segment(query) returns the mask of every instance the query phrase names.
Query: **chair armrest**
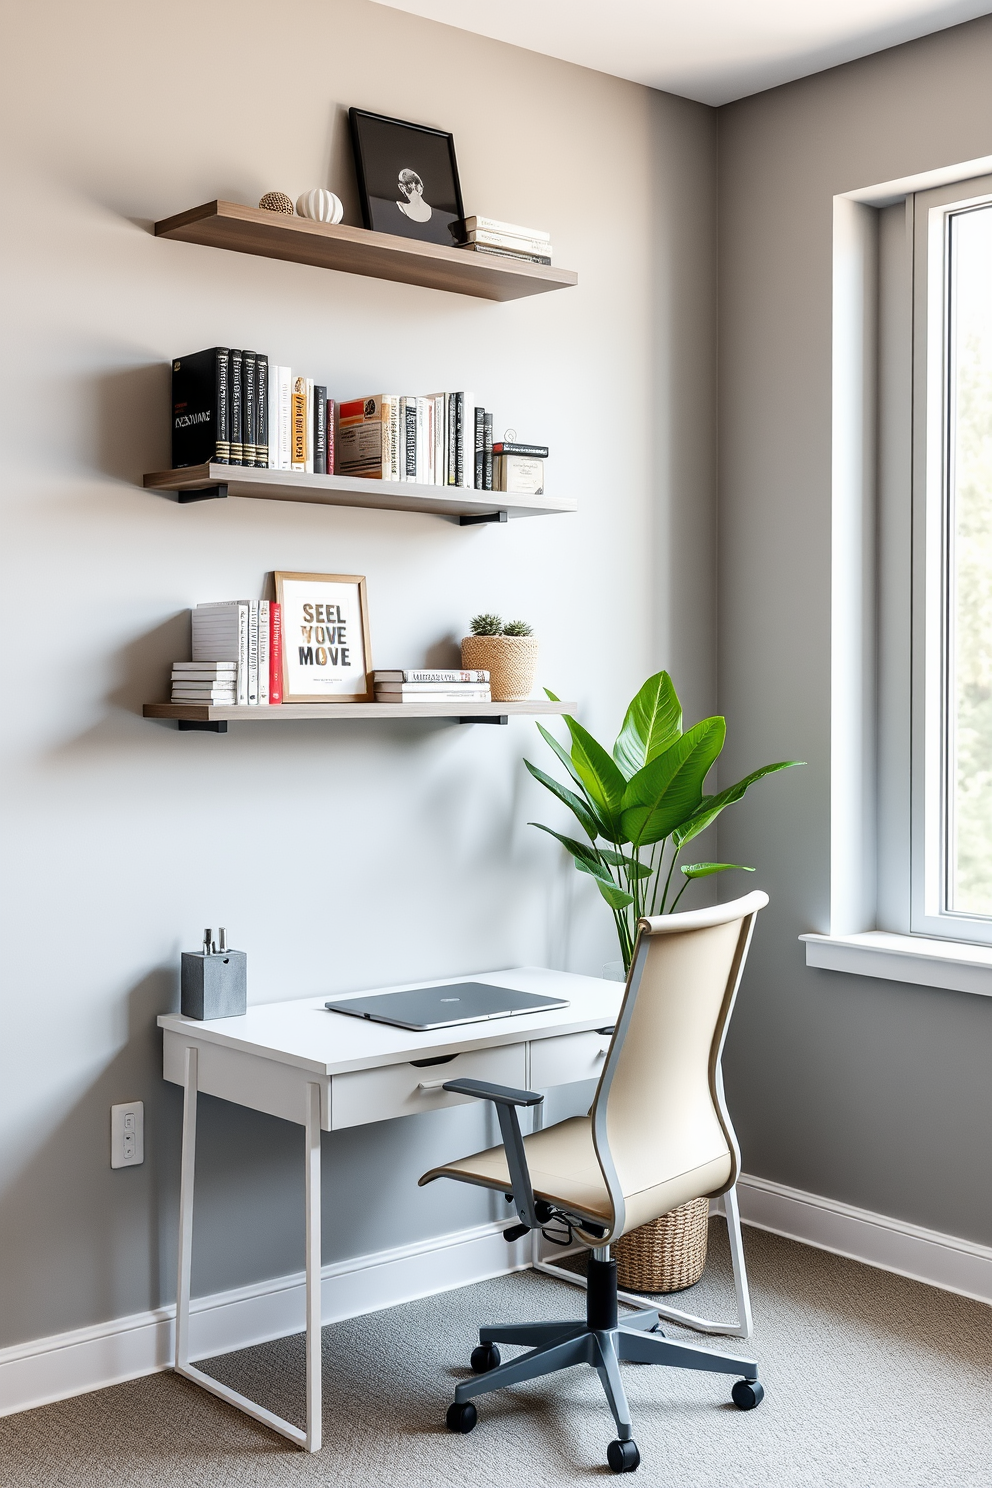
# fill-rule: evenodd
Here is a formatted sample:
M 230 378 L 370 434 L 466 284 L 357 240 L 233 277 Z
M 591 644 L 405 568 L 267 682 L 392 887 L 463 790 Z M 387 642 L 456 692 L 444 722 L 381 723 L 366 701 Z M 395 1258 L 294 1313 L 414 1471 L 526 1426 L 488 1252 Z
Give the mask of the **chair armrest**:
M 455 1093 L 491 1100 L 496 1103 L 511 1106 L 533 1107 L 542 1103 L 545 1097 L 540 1093 L 468 1078 L 463 1078 L 444 1082 L 442 1089 Z

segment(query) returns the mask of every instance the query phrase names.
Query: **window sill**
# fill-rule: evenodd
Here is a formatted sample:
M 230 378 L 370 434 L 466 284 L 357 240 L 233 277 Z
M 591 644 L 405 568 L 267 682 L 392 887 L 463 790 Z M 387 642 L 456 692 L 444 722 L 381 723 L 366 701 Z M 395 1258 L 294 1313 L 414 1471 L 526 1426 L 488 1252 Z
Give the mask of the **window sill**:
M 992 947 L 945 941 L 929 938 L 875 931 L 849 936 L 808 934 L 798 937 L 806 944 L 806 966 L 988 996 L 992 996 Z

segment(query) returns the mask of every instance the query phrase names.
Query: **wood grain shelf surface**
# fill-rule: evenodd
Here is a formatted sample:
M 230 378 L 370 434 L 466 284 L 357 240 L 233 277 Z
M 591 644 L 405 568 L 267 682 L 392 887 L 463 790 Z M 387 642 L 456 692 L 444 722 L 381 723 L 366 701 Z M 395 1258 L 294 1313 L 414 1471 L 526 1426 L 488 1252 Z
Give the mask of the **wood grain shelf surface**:
M 560 715 L 575 710 L 575 702 L 552 702 L 546 699 L 527 699 L 513 702 L 425 702 L 396 704 L 384 703 L 324 703 L 247 706 L 226 706 L 184 703 L 146 703 L 143 707 L 143 717 L 198 722 L 257 722 L 276 723 L 297 720 L 401 719 L 490 718 L 508 715 L 527 716 Z
M 512 518 L 575 512 L 576 501 L 545 496 L 516 496 L 503 493 L 408 482 L 396 482 L 337 475 L 330 476 L 291 471 L 209 464 L 144 474 L 143 483 L 145 489 L 191 493 L 224 484 L 229 496 L 445 515 L 450 516 L 485 516 L 503 510 Z
M 333 225 L 217 200 L 155 223 L 154 235 L 188 242 L 499 301 L 508 301 L 576 285 L 579 278 L 574 271 L 496 257 L 342 225 Z

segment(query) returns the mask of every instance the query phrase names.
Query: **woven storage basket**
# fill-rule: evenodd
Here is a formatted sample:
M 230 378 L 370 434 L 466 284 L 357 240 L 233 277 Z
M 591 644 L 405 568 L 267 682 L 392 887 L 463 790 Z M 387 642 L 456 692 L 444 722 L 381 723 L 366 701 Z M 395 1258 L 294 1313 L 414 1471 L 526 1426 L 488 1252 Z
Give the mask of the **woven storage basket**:
M 709 1202 L 705 1197 L 690 1201 L 658 1219 L 631 1231 L 613 1244 L 612 1254 L 617 1263 L 617 1281 L 621 1289 L 654 1293 L 675 1292 L 694 1285 L 701 1277 L 706 1262 Z
M 463 639 L 461 644 L 462 666 L 467 669 L 483 669 L 490 671 L 490 688 L 493 701 L 523 700 L 529 697 L 533 688 L 537 664 L 538 642 L 535 636 L 470 636 Z

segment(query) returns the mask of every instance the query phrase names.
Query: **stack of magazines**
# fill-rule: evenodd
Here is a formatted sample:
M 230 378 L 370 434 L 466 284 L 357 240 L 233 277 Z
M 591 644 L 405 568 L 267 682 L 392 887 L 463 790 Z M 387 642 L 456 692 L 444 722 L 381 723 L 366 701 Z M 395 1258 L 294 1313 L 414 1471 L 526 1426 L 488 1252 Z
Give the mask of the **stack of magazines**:
M 373 673 L 376 702 L 398 703 L 451 702 L 491 702 L 490 675 L 487 670 L 459 669 L 411 669 L 407 670 L 378 670 Z

